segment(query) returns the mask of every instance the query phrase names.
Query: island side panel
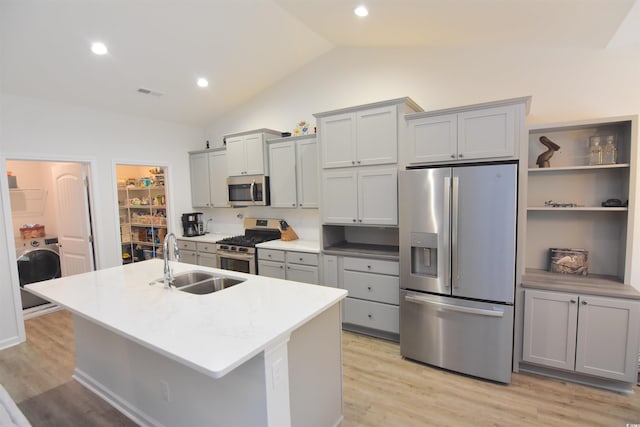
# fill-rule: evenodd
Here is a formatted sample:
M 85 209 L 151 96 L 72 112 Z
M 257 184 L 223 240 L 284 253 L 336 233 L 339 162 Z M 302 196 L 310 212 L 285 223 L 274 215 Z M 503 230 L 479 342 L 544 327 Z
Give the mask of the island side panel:
M 337 426 L 341 423 L 343 415 L 342 398 L 341 313 L 340 304 L 337 303 L 304 325 L 292 332 L 288 346 L 291 426 L 320 427 Z
M 74 376 L 77 380 L 90 388 L 140 425 L 193 426 L 267 426 L 266 391 L 264 361 L 261 353 L 221 378 L 213 379 L 78 316 L 74 314 L 74 328 L 76 348 L 76 371 Z

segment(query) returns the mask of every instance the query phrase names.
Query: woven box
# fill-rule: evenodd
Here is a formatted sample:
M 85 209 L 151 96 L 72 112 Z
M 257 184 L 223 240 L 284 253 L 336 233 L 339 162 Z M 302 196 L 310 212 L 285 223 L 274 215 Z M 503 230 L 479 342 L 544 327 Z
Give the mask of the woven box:
M 45 236 L 45 225 L 36 225 L 32 227 L 26 227 L 20 228 L 20 234 L 22 239 L 27 239 L 43 237 Z
M 582 249 L 560 248 L 549 248 L 549 271 L 551 272 L 565 274 L 582 275 L 586 276 L 588 273 L 588 251 Z

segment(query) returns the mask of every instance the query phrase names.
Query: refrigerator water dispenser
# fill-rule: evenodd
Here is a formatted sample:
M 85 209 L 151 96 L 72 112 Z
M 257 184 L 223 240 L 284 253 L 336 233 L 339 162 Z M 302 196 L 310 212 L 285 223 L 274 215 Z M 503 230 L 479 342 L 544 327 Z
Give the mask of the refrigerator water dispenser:
M 438 233 L 421 233 L 413 232 L 411 235 L 411 274 L 432 277 L 438 277 L 437 259 L 438 245 Z

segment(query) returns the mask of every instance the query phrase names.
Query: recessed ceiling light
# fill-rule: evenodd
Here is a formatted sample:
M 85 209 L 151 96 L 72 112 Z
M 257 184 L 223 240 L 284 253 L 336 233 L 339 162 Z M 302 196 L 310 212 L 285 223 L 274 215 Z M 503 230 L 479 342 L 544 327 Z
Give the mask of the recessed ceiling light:
M 360 17 L 364 17 L 368 15 L 368 11 L 366 7 L 362 5 L 360 6 L 358 6 L 354 11 L 355 14 Z
M 202 88 L 208 87 L 209 83 L 207 79 L 203 78 L 198 78 L 197 83 L 198 86 Z
M 103 55 L 109 52 L 107 48 L 106 45 L 100 42 L 93 42 L 91 46 L 91 50 L 94 54 L 99 55 Z

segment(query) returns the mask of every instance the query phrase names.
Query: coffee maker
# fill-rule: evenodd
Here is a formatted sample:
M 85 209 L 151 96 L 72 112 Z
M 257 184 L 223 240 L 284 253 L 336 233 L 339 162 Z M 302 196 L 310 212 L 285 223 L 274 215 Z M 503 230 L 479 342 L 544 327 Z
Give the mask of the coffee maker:
M 197 236 L 205 234 L 204 229 L 204 225 L 202 217 L 204 213 L 198 212 L 192 213 L 186 213 L 182 215 L 183 235 L 185 237 L 190 237 Z

